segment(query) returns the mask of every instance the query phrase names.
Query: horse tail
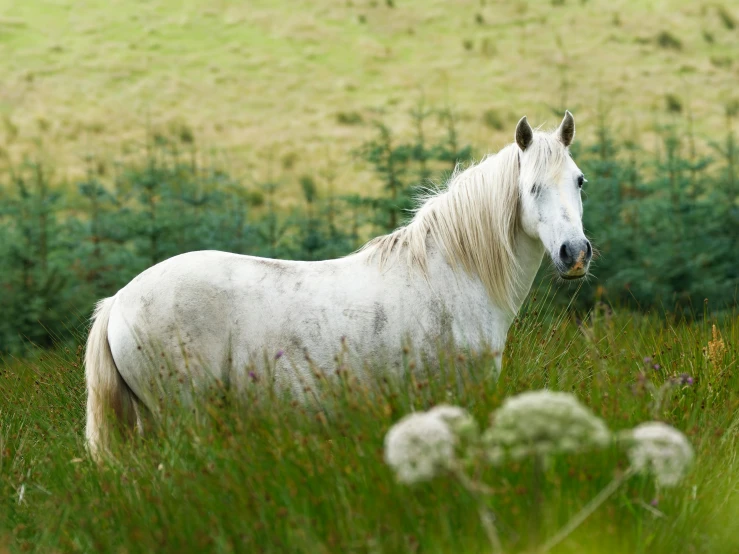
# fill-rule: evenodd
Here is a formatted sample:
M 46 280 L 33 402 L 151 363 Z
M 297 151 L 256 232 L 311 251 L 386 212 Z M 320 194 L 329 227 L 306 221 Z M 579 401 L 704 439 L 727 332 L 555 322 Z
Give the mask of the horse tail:
M 121 376 L 114 362 L 108 339 L 108 325 L 115 298 L 113 297 L 98 301 L 92 318 L 93 324 L 87 340 L 85 358 L 85 372 L 87 387 L 87 410 L 86 433 L 87 446 L 92 457 L 99 462 L 109 449 L 112 435 L 117 428 L 123 431 L 133 429 L 136 422 L 135 397 Z

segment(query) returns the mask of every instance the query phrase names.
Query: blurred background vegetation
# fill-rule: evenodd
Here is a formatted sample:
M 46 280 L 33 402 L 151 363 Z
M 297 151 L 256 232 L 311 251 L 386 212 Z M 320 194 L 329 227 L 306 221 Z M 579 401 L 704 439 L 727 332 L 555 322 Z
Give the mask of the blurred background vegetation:
M 735 129 L 739 108 L 739 12 L 732 4 L 700 1 L 482 0 L 456 2 L 405 0 L 202 2 L 88 0 L 83 7 L 65 0 L 19 2 L 0 0 L 0 160 L 0 354 L 21 352 L 29 341 L 43 347 L 72 336 L 83 324 L 95 299 L 111 294 L 145 268 L 174 254 L 197 249 L 215 249 L 273 257 L 314 260 L 347 254 L 373 235 L 390 231 L 407 219 L 417 187 L 442 183 L 457 162 L 466 163 L 509 143 L 518 117 L 555 126 L 566 107 L 574 112 L 579 129 L 574 154 L 589 180 L 585 194 L 585 228 L 599 252 L 591 280 L 580 289 L 575 309 L 585 310 L 597 299 L 646 311 L 698 314 L 734 308 L 739 290 L 739 191 Z M 575 291 L 571 285 L 560 293 L 564 304 Z M 538 279 L 552 279 L 545 266 Z

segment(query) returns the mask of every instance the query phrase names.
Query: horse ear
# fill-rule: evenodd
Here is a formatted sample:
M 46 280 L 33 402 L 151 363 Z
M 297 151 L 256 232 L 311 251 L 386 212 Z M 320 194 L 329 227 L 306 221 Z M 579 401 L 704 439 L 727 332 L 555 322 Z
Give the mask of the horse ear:
M 517 125 L 515 133 L 515 140 L 519 147 L 524 151 L 529 147 L 533 140 L 533 130 L 527 120 L 526 115 L 520 119 Z
M 559 137 L 561 141 L 565 147 L 569 147 L 573 140 L 575 135 L 575 125 L 574 118 L 570 112 L 567 109 L 564 117 L 557 132 Z

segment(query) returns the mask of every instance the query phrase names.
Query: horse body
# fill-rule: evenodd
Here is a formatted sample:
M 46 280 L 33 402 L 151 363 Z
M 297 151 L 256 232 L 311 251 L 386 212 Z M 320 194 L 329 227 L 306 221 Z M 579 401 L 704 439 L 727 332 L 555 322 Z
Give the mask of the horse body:
M 566 150 L 575 132 L 570 112 L 554 135 L 534 133 L 523 117 L 516 131 L 516 144 L 451 178 L 447 190 L 429 196 L 408 225 L 368 243 L 362 250 L 344 258 L 317 262 L 282 261 L 212 251 L 194 252 L 176 256 L 147 269 L 112 297 L 99 302 L 88 341 L 85 361 L 88 390 L 87 437 L 91 453 L 97 457 L 105 449 L 112 424 L 106 414 L 111 408 L 120 422 L 133 427 L 141 408 L 156 411 L 160 397 L 175 394 L 175 388 L 194 394 L 218 381 L 238 391 L 256 379 L 301 397 L 305 385 L 313 382 L 315 367 L 331 374 L 339 353 L 349 356 L 347 366 L 358 372 L 367 369 L 402 371 L 403 346 L 408 345 L 416 359 L 433 358 L 440 344 L 477 352 L 489 350 L 499 353 L 491 373 L 497 375 L 508 329 L 527 294 L 546 250 L 565 279 L 585 275 L 592 251 L 582 232 L 580 194 L 582 175 Z M 188 385 L 162 390 L 152 384 L 166 375 Z
M 343 348 L 352 368 L 379 367 L 400 371 L 402 346 L 408 344 L 415 356 L 432 356 L 441 341 L 451 340 L 454 345 L 474 351 L 489 349 L 501 352 L 513 314 L 494 305 L 478 279 L 455 271 L 437 252 L 430 256 L 428 279 L 419 279 L 400 263 L 383 269 L 371 260 L 370 252 L 361 252 L 342 259 L 319 262 L 278 261 L 205 250 L 176 256 L 148 269 L 114 296 L 108 327 L 108 341 L 118 372 L 137 398 L 153 409 L 150 380 L 157 368 L 167 371 L 177 367 L 194 391 L 213 384 L 216 379 L 239 391 L 252 380 L 271 378 L 278 389 L 289 389 L 299 396 L 304 386 L 314 378 L 305 354 L 316 367 L 331 375 L 336 367 L 336 357 Z

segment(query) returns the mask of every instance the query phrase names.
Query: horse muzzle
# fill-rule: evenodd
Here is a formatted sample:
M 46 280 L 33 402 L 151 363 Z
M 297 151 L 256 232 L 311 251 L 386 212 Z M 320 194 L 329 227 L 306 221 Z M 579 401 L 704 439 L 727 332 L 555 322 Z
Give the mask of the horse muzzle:
M 561 278 L 568 280 L 580 279 L 586 275 L 588 270 L 590 261 L 592 257 L 592 247 L 589 241 L 583 238 L 579 240 L 565 241 L 559 248 L 558 255 L 555 259 L 555 264 Z

